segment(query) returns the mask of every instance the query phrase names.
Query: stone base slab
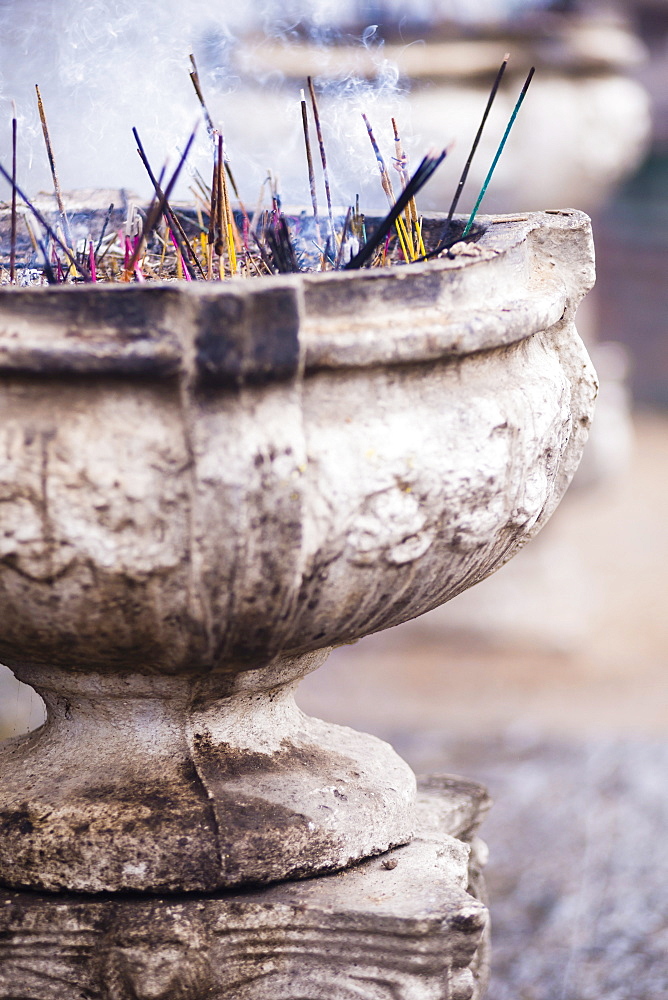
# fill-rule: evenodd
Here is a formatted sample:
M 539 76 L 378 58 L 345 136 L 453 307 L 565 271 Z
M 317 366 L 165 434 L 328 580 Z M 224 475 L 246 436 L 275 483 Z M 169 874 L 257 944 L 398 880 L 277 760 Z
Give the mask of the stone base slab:
M 411 843 L 333 875 L 225 894 L 151 897 L 55 895 L 0 890 L 0 1000 L 150 1000 L 409 1000 L 479 1000 L 485 991 L 488 963 L 488 920 L 481 874 L 486 849 L 474 834 L 490 802 L 482 786 L 456 778 L 439 777 L 421 783 L 417 835 Z

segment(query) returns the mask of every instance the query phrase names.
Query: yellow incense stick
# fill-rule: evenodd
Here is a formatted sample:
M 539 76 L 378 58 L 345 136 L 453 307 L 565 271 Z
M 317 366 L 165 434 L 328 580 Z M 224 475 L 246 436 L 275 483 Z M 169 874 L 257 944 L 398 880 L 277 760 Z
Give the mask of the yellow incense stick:
M 33 249 L 33 250 L 36 255 L 39 251 L 38 244 L 29 218 L 27 214 L 24 214 L 23 217 L 29 236 Z
M 414 253 L 412 252 L 410 242 L 404 221 L 400 215 L 396 221 L 396 229 L 406 262 L 414 260 Z
M 231 274 L 237 275 L 237 263 L 235 246 L 233 228 L 229 221 L 227 225 L 228 245 L 228 255 Z
M 234 219 L 229 198 L 225 171 L 224 168 L 221 172 L 223 203 L 223 209 L 225 217 L 225 229 L 227 241 L 228 260 L 231 274 L 237 274 L 237 266 L 234 227 Z
M 418 240 L 418 252 L 419 256 L 424 257 L 426 254 L 425 244 L 424 246 L 422 231 L 423 227 L 423 220 L 421 217 L 416 223 L 416 228 Z
M 405 190 L 409 179 L 408 170 L 408 160 L 403 148 L 396 119 L 392 116 L 391 121 L 394 135 L 395 145 L 395 165 L 399 173 L 401 182 L 402 189 Z M 413 234 L 415 230 L 415 226 L 417 219 L 417 212 L 415 203 L 415 199 L 411 199 L 406 206 L 404 213 L 405 223 L 408 230 Z
M 201 253 L 206 260 L 207 246 L 207 241 L 204 232 L 203 217 L 197 196 L 191 187 L 191 190 L 196 196 L 195 207 L 200 231 L 199 234 L 199 242 Z
M 225 276 L 224 253 L 227 242 L 227 215 L 225 201 L 224 170 L 223 162 L 224 156 L 223 137 L 218 133 L 217 180 L 216 231 L 216 251 L 219 263 L 219 279 L 224 280 Z

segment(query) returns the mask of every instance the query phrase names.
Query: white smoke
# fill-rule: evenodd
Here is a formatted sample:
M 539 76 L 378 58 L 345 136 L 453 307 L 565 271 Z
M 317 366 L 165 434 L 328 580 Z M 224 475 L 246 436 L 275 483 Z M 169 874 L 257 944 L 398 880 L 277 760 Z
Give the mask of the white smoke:
M 25 188 L 51 187 L 36 105 L 34 84 L 40 84 L 62 187 L 132 187 L 147 194 L 148 184 L 136 153 L 131 128 L 136 126 L 156 167 L 185 142 L 201 114 L 189 77 L 189 53 L 204 51 L 212 34 L 221 42 L 248 28 L 248 13 L 225 10 L 225 17 L 211 17 L 212 4 L 201 0 L 111 0 L 63 0 L 55 5 L 51 0 L 4 0 L 0 5 L 0 118 L 2 161 L 7 162 L 13 100 L 19 123 L 19 167 Z M 218 65 L 212 81 L 218 89 L 234 86 L 223 65 Z M 207 148 L 203 129 L 197 153 L 201 159 Z
M 136 125 L 156 173 L 169 153 L 172 165 L 201 113 L 189 76 L 189 54 L 194 52 L 216 124 L 224 129 L 228 149 L 245 197 L 252 200 L 268 168 L 281 175 L 285 199 L 294 203 L 308 200 L 297 83 L 287 87 L 282 73 L 255 69 L 240 77 L 241 52 L 288 39 L 302 26 L 311 42 L 322 47 L 319 71 L 328 76 L 329 42 L 336 31 L 337 20 L 350 15 L 356 4 L 339 0 L 319 0 L 314 4 L 262 2 L 235 6 L 202 0 L 62 0 L 56 5 L 51 0 L 0 0 L 0 160 L 8 166 L 10 126 L 15 101 L 19 126 L 19 175 L 21 186 L 31 192 L 52 187 L 36 105 L 35 84 L 40 85 L 62 188 L 130 188 L 147 198 L 151 188 L 136 153 L 131 128 Z M 354 194 L 355 183 L 344 181 L 337 190 L 336 179 L 357 169 L 368 175 L 376 168 L 361 117 L 362 104 L 370 114 L 381 104 L 388 135 L 389 117 L 400 109 L 396 70 L 385 61 L 370 28 L 359 42 L 374 51 L 378 70 L 374 81 L 359 82 L 350 74 L 331 85 L 323 99 L 323 126 L 329 139 L 334 196 L 347 203 Z M 190 163 L 208 176 L 210 156 L 206 131 L 202 126 Z M 179 188 L 182 197 L 188 188 L 185 181 Z
M 194 51 L 207 98 L 217 125 L 224 130 L 229 154 L 244 197 L 252 201 L 268 168 L 281 175 L 285 201 L 309 203 L 299 105 L 299 80 L 250 59 L 268 45 L 281 46 L 298 37 L 318 50 L 315 76 L 324 81 L 321 108 L 335 200 L 347 205 L 358 191 L 376 206 L 383 204 L 376 164 L 360 112 L 369 114 L 385 157 L 392 160 L 391 116 L 398 117 L 407 150 L 416 160 L 419 147 L 411 132 L 410 111 L 395 68 L 386 60 L 373 26 L 380 20 L 459 18 L 473 21 L 524 10 L 547 0 L 263 0 L 236 4 L 223 0 L 27 0 L 0 0 L 0 161 L 8 167 L 14 101 L 19 125 L 19 182 L 29 193 L 52 188 L 35 99 L 35 84 L 40 84 L 62 188 L 128 188 L 147 198 L 152 191 L 136 152 L 131 130 L 136 125 L 156 173 L 168 157 L 173 165 L 201 113 L 189 76 L 189 54 Z M 367 50 L 375 67 L 371 76 L 336 72 L 330 43 L 339 39 Z M 210 170 L 210 146 L 202 126 L 189 163 L 207 176 Z M 186 177 L 177 194 L 186 197 L 189 181 Z M 357 38 L 346 34 L 356 24 Z

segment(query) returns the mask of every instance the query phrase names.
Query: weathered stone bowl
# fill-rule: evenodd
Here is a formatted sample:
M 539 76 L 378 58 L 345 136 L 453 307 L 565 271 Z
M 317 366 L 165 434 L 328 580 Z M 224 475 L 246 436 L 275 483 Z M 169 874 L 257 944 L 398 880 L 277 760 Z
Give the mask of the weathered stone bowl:
M 44 697 L 49 718 L 41 730 L 0 745 L 0 880 L 8 886 L 91 892 L 209 890 L 333 870 L 411 839 L 415 782 L 410 769 L 380 740 L 303 716 L 292 700 L 297 680 L 323 662 L 330 647 L 404 621 L 444 602 L 498 568 L 535 534 L 557 505 L 580 459 L 595 397 L 595 377 L 573 325 L 574 308 L 593 281 L 592 243 L 587 217 L 569 211 L 484 220 L 485 231 L 469 255 L 392 269 L 219 283 L 3 289 L 0 295 L 0 659 Z

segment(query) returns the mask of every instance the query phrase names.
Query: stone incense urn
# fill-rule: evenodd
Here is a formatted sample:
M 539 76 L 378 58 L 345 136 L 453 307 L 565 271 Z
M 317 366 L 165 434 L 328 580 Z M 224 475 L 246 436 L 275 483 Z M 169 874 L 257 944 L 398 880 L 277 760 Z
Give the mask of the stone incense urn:
M 403 267 L 215 283 L 3 289 L 0 293 L 0 659 L 45 700 L 49 717 L 42 729 L 0 745 L 0 882 L 9 888 L 88 893 L 209 891 L 328 873 L 410 841 L 415 831 L 416 780 L 407 765 L 380 740 L 304 716 L 292 698 L 300 678 L 323 663 L 332 647 L 405 621 L 446 601 L 500 567 L 540 529 L 558 504 L 580 460 L 595 398 L 596 378 L 573 325 L 576 306 L 594 280 L 589 220 L 578 211 L 482 218 L 483 235 L 449 258 Z

